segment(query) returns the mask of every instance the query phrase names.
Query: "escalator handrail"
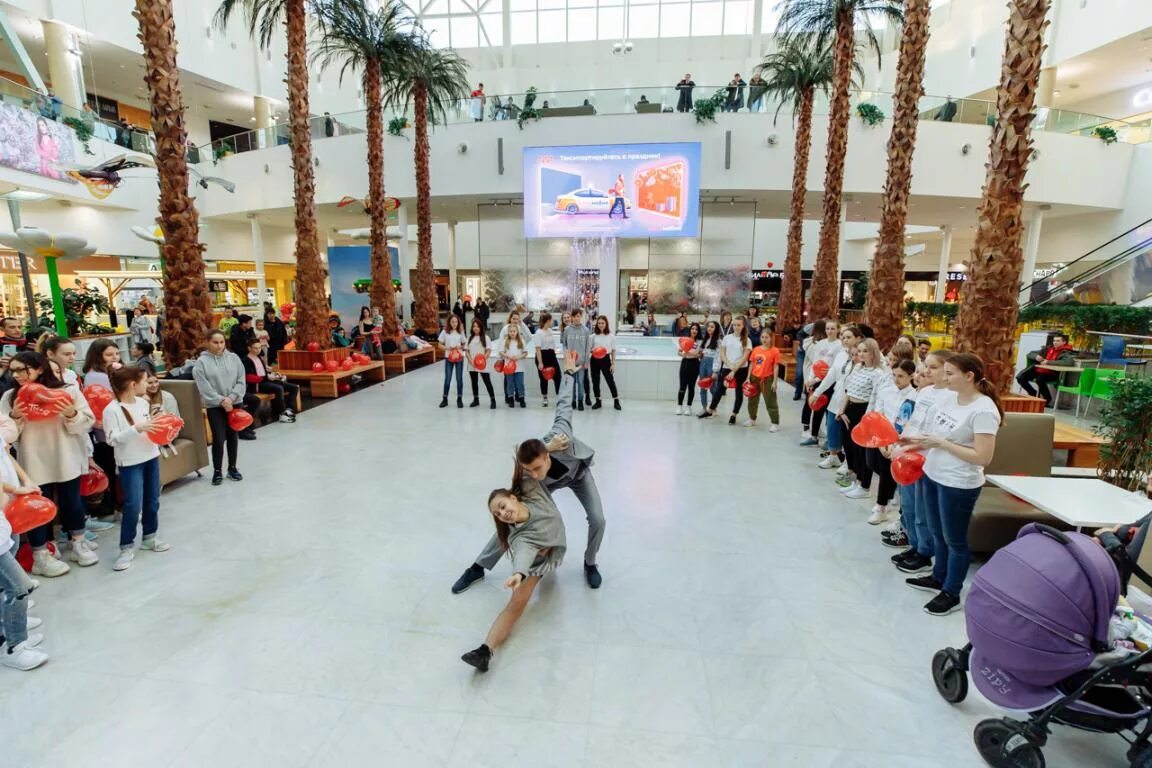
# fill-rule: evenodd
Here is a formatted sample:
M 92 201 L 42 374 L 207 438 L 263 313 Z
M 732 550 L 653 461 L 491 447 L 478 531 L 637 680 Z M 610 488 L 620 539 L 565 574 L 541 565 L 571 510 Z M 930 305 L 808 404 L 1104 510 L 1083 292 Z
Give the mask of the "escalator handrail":
M 1077 285 L 1092 280 L 1109 271 L 1114 267 L 1126 262 L 1139 255 L 1152 247 L 1152 236 L 1141 242 L 1133 245 L 1116 255 L 1098 263 L 1084 272 L 1064 282 Z M 1035 300 L 1031 299 L 1021 308 L 1025 308 L 1045 303 L 1065 289 L 1063 285 L 1056 288 L 1050 288 L 1045 291 L 1044 295 Z M 1021 293 L 1030 290 L 1033 285 L 1040 282 L 1050 282 L 1053 275 L 1022 288 Z M 1070 262 L 1069 266 L 1076 262 Z
M 1150 218 L 1105 242 L 1074 260 L 1065 264 L 1060 271 L 1062 271 L 1083 260 L 1130 234 L 1151 223 L 1152 223 L 1152 218 Z M 1035 284 L 1049 282 L 1057 273 L 1039 280 L 1035 280 L 1021 288 L 1021 293 L 1029 291 Z M 1112 259 L 1107 259 L 1104 263 Z

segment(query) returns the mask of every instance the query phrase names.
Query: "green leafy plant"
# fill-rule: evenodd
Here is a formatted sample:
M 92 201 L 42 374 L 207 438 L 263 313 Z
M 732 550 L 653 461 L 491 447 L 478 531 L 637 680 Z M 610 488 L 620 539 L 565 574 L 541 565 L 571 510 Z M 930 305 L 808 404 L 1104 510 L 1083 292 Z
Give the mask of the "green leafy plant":
M 955 321 L 959 307 L 959 303 L 929 302 L 919 302 L 908 300 L 905 304 L 904 317 L 906 325 L 913 330 L 922 330 L 934 322 L 944 324 L 947 333 L 951 331 L 951 324 Z
M 694 102 L 693 111 L 697 124 L 704 124 L 708 122 L 716 122 L 716 115 L 727 96 L 727 90 L 722 88 L 716 91 L 709 99 L 699 99 Z
M 222 141 L 213 148 L 213 164 L 215 165 L 222 158 L 235 153 L 235 150 L 230 141 Z
M 1092 133 L 1107 145 L 1108 145 L 1118 142 L 1118 135 L 1115 129 L 1107 126 L 1097 126 Z
M 1152 469 L 1152 378 L 1138 377 L 1115 379 L 1112 385 L 1112 399 L 1102 410 L 1099 424 L 1094 431 L 1107 441 L 1100 448 L 1099 474 L 1102 479 L 1127 490 L 1135 491 L 1143 488 L 1148 474 Z
M 404 135 L 403 131 L 409 127 L 407 118 L 403 116 L 394 116 L 389 122 L 386 129 L 388 134 L 397 137 L 403 137 Z
M 61 121 L 73 129 L 86 154 L 91 155 L 95 155 L 90 147 L 89 142 L 94 136 L 92 128 L 77 117 L 66 117 Z
M 86 288 L 78 280 L 75 288 L 64 288 L 62 292 L 65 311 L 65 319 L 69 337 L 87 334 L 111 334 L 114 330 L 107 324 L 89 322 L 88 317 L 92 313 L 107 315 L 110 309 L 107 298 L 97 290 Z M 39 309 L 40 324 L 55 328 L 55 316 L 52 297 L 36 293 L 35 300 Z
M 518 127 L 522 130 L 525 123 L 529 120 L 539 120 L 541 117 L 541 112 L 533 106 L 537 95 L 537 90 L 534 86 L 527 89 L 524 100 L 524 104 L 517 116 Z
M 1060 327 L 1070 333 L 1072 343 L 1078 350 L 1089 351 L 1096 349 L 1100 343 L 1100 336 L 1088 333 L 1090 331 L 1152 335 L 1152 308 L 1107 304 L 1082 304 L 1075 301 L 1056 304 L 1045 304 L 1024 309 L 1019 313 L 1018 322 L 1022 324 L 1041 324 Z
M 875 126 L 883 122 L 885 118 L 885 114 L 879 107 L 874 104 L 868 103 L 857 104 L 856 113 L 867 126 Z

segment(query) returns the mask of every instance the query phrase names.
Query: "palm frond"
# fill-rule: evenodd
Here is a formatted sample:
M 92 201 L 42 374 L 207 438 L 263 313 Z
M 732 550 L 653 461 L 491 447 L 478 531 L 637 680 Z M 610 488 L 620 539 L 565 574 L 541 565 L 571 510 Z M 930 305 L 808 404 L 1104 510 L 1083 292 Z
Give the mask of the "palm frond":
M 323 69 L 338 63 L 340 81 L 350 71 L 364 72 L 369 61 L 379 62 L 387 82 L 388 72 L 397 66 L 396 61 L 412 54 L 414 47 L 412 39 L 418 26 L 403 4 L 397 0 L 386 0 L 374 11 L 362 0 L 317 0 L 313 3 L 314 19 L 319 35 L 311 59 Z
M 406 111 L 414 99 L 417 90 L 422 87 L 427 95 L 433 122 L 446 123 L 448 108 L 469 96 L 468 63 L 452 49 L 435 49 L 424 34 L 415 34 L 410 41 L 412 48 L 409 54 L 392 62 L 394 69 L 384 71 L 385 87 L 384 104 L 395 109 Z
M 880 41 L 870 22 L 878 18 L 895 25 L 903 24 L 904 0 L 781 0 L 774 6 L 780 12 L 777 34 L 782 46 L 786 47 L 797 39 L 804 39 L 817 49 L 829 47 L 836 36 L 837 24 L 840 14 L 849 13 L 854 21 L 856 36 L 879 57 L 881 53 Z M 858 47 L 857 58 L 861 54 Z
M 828 94 L 833 82 L 834 63 L 829 39 L 821 48 L 815 35 L 796 35 L 777 52 L 769 55 L 755 70 L 765 79 L 768 91 L 778 102 L 774 123 L 783 107 L 791 103 L 793 111 L 793 121 L 806 91 L 810 89 Z M 859 87 L 865 75 L 858 55 L 853 62 L 853 87 Z
M 267 49 L 278 35 L 282 33 L 282 27 L 289 2 L 307 2 L 307 0 L 222 0 L 213 17 L 213 26 L 222 31 L 226 28 L 232 17 L 238 13 L 242 15 L 249 30 L 249 36 L 258 41 L 261 49 Z

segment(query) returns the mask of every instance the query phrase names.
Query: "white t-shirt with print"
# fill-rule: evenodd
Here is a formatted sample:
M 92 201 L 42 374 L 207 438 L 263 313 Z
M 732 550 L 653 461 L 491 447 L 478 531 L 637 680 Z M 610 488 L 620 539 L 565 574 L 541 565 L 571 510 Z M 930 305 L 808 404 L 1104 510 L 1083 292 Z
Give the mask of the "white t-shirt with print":
M 750 351 L 752 347 L 750 341 L 742 342 L 740 335 L 729 333 L 721 342 L 729 367 L 735 365 L 745 353 L 746 351 Z M 746 359 L 744 364 L 747 365 Z
M 975 446 L 975 434 L 996 435 L 1001 421 L 999 412 L 991 398 L 981 395 L 967 405 L 960 405 L 954 392 L 949 392 L 950 397 L 938 403 L 930 415 L 926 433 L 942 437 L 953 443 L 971 448 Z M 971 489 L 981 487 L 985 481 L 983 467 L 959 458 L 942 448 L 932 448 L 927 451 L 924 472 L 932 480 L 942 485 L 954 488 Z
M 911 415 L 906 421 L 901 435 L 912 436 L 926 434 L 927 430 L 925 426 L 929 419 L 934 408 L 950 395 L 955 396 L 948 388 L 938 388 L 934 386 L 930 386 L 917 390 L 915 401 L 915 407 Z
M 461 348 L 462 350 L 464 343 L 464 334 L 457 332 L 441 331 L 438 337 L 438 341 L 443 345 L 446 350 Z

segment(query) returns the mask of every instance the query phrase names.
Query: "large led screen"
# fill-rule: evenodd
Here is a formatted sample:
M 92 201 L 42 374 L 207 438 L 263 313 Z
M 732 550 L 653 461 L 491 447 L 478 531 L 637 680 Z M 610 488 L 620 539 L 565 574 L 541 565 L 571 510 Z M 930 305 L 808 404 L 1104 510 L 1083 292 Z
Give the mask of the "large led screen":
M 523 150 L 525 236 L 529 238 L 564 237 L 694 237 L 698 235 L 700 154 L 700 143 L 655 143 L 649 144 L 599 145 L 552 147 L 528 147 Z

